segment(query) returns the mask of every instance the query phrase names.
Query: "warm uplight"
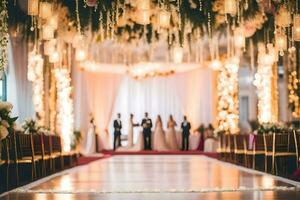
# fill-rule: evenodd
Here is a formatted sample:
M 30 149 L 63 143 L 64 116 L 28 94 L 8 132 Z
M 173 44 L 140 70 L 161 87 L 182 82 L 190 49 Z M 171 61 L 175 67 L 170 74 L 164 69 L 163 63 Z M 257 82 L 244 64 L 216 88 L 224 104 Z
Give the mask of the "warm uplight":
M 136 14 L 135 19 L 137 23 L 144 25 L 150 24 L 150 10 L 140 10 L 136 11 Z

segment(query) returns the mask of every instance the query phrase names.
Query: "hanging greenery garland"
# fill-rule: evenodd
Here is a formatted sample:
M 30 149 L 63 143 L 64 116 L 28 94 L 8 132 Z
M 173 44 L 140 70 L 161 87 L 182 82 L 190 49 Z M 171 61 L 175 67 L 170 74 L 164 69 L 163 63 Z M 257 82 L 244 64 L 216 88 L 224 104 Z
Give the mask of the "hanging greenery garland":
M 8 29 L 8 17 L 7 4 L 7 0 L 2 0 L 0 3 L 0 70 L 1 72 L 6 68 L 7 64 L 7 54 L 8 36 L 9 38 Z

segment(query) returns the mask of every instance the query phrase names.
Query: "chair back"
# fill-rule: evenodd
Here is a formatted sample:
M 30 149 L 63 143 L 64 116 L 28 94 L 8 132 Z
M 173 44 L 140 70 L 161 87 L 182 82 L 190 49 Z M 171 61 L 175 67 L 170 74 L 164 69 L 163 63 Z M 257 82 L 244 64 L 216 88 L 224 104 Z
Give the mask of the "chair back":
M 246 150 L 246 140 L 245 142 L 247 135 L 237 134 L 235 135 L 234 136 L 234 146 L 235 150 Z
M 35 155 L 43 156 L 44 155 L 43 148 L 43 139 L 41 134 L 33 134 L 32 136 L 33 140 L 33 144 L 34 150 Z
M 50 155 L 51 153 L 51 136 L 43 134 L 42 137 L 43 135 L 44 150 L 44 154 L 46 155 Z
M 273 147 L 275 143 L 275 136 L 274 138 L 275 134 L 273 133 L 270 134 L 269 132 L 268 134 L 264 133 L 263 136 L 264 134 L 264 140 L 265 152 L 274 152 L 272 151 L 276 149 L 273 149 Z
M 256 151 L 265 151 L 264 136 L 264 135 L 257 134 L 259 135 L 255 135 L 253 143 L 253 150 Z
M 16 139 L 17 153 L 17 157 L 18 159 L 22 159 L 24 157 L 32 157 L 32 159 L 34 158 L 34 154 L 33 139 L 32 134 L 25 134 L 20 132 L 16 132 Z
M 275 150 L 275 152 L 296 152 L 295 147 L 295 140 L 293 136 L 293 134 L 287 133 L 276 133 L 278 134 L 274 134 L 275 140 L 274 146 Z
M 1 145 L 0 143 L 0 149 L 1 147 L 0 152 L 1 152 L 0 156 L 0 160 L 4 161 L 8 161 L 9 159 L 9 149 L 8 144 L 9 140 L 10 139 L 6 138 L 2 140 L 0 140 Z
M 52 136 L 51 137 L 51 142 L 52 146 L 51 144 L 52 149 L 51 149 L 52 151 L 50 152 L 55 153 L 61 153 L 62 151 L 61 139 L 60 136 L 54 135 Z

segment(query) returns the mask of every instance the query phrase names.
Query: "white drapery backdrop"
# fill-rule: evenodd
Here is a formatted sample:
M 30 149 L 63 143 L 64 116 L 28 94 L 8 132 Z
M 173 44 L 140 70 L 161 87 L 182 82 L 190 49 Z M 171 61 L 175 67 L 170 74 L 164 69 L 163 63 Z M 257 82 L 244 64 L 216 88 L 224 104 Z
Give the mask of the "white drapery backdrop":
M 32 92 L 31 83 L 27 79 L 27 60 L 28 46 L 27 41 L 22 38 L 13 38 L 9 41 L 8 54 L 8 67 L 6 72 L 7 76 L 7 100 L 13 104 L 12 116 L 19 116 L 17 121 L 20 125 L 25 120 L 29 118 L 33 118 L 35 116 L 33 103 L 32 100 Z
M 144 112 L 148 112 L 154 123 L 158 113 L 162 118 L 165 129 L 168 117 L 172 113 L 179 126 L 182 119 L 183 115 L 187 115 L 192 125 L 193 129 L 197 128 L 201 123 L 207 124 L 212 123 L 214 119 L 213 112 L 214 105 L 213 82 L 213 72 L 207 68 L 201 68 L 199 69 L 166 77 L 156 77 L 143 80 L 135 80 L 126 75 L 94 73 L 76 70 L 72 77 L 74 78 L 75 118 L 76 128 L 82 131 L 83 135 L 82 148 L 86 144 L 86 140 L 85 136 L 88 129 L 88 117 L 89 113 L 93 113 L 100 137 L 100 149 L 109 149 L 112 147 L 113 133 L 112 123 L 115 118 L 117 113 L 121 112 L 124 129 L 122 134 L 127 134 L 128 122 L 130 113 L 135 114 L 135 121 L 140 123 L 144 115 Z M 137 128 L 134 138 L 137 138 Z M 105 131 L 107 129 L 110 135 Z

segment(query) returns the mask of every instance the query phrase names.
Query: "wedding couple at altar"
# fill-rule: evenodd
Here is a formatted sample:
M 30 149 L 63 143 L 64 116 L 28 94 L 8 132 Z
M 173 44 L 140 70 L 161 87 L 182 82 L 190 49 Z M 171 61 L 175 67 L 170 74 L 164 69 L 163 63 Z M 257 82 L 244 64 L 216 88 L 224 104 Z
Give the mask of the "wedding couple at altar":
M 179 150 L 179 145 L 177 139 L 175 127 L 178 126 L 172 115 L 170 115 L 167 124 L 167 131 L 164 130 L 162 120 L 160 115 L 158 115 L 155 124 L 154 130 L 152 133 L 152 128 L 153 126 L 152 121 L 147 112 L 146 112 L 141 124 L 134 123 L 134 115 L 132 114 L 130 115 L 128 135 L 127 138 L 129 144 L 125 147 L 121 147 L 121 140 L 122 136 L 121 131 L 122 128 L 121 115 L 119 112 L 117 115 L 117 119 L 115 119 L 113 124 L 114 128 L 114 150 L 131 150 L 135 151 L 140 150 L 155 150 L 160 151 L 175 150 Z M 185 115 L 181 124 L 181 136 L 182 134 L 181 150 L 189 150 L 189 138 L 191 126 Z M 133 141 L 133 136 L 134 128 L 141 126 L 142 130 L 139 135 L 138 141 L 134 146 Z

